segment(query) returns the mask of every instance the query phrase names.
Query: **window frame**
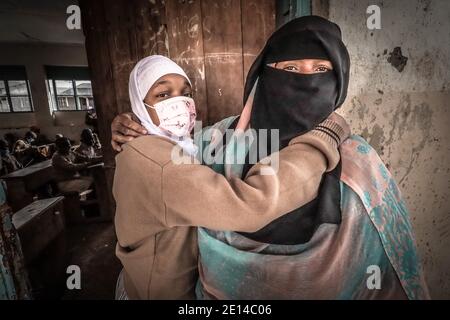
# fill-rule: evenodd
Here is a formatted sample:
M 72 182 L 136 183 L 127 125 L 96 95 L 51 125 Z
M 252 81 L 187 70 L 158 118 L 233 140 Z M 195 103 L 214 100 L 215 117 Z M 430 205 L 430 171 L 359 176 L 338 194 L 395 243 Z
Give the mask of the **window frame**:
M 63 112 L 71 112 L 82 111 L 79 105 L 77 93 L 75 84 L 76 80 L 72 79 L 71 80 L 65 79 L 49 79 L 47 80 L 51 80 L 51 84 L 53 87 L 53 94 L 54 94 L 56 110 L 55 109 L 52 111 Z M 72 85 L 72 89 L 74 93 L 73 95 L 68 96 L 58 95 L 61 97 L 74 97 L 75 101 L 75 110 L 61 110 L 59 106 L 58 100 L 58 96 L 56 84 L 56 81 L 71 81 Z
M 80 97 L 77 91 L 76 82 L 79 81 L 89 81 L 92 89 L 92 82 L 89 75 L 85 74 L 83 69 L 87 69 L 87 67 L 82 66 L 78 67 L 74 66 L 45 66 L 47 70 L 46 72 L 47 74 L 47 85 L 52 87 L 48 89 L 48 93 L 52 99 L 50 99 L 51 107 L 52 112 L 71 112 L 88 111 L 93 109 L 82 109 L 80 104 L 79 97 Z M 58 95 L 56 81 L 70 81 L 72 85 L 73 95 L 63 96 L 65 95 Z M 67 110 L 61 110 L 58 101 L 58 97 L 73 97 L 75 100 L 75 109 Z M 91 96 L 94 102 L 93 110 L 95 110 L 95 102 L 93 94 Z
M 34 109 L 32 101 L 31 94 L 30 84 L 28 79 L 7 79 L 2 77 L 1 79 L 0 77 L 0 82 L 3 82 L 5 89 L 6 95 L 0 95 L 2 97 L 6 97 L 8 102 L 9 107 L 9 111 L 1 111 L 0 109 L 0 114 L 22 113 L 33 113 Z M 15 111 L 13 107 L 9 85 L 8 81 L 25 81 L 27 90 L 27 95 L 12 95 L 12 97 L 27 97 L 30 105 L 30 110 L 26 111 Z

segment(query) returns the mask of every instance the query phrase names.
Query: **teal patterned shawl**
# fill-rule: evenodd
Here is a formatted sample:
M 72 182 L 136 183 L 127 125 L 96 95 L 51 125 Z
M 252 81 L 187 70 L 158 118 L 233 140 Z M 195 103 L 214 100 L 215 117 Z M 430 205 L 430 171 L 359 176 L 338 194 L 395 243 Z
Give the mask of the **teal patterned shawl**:
M 360 136 L 351 136 L 340 148 L 342 160 L 341 197 L 342 223 L 338 225 L 322 224 L 309 242 L 301 245 L 275 245 L 256 242 L 232 231 L 218 231 L 199 228 L 198 233 L 200 255 L 199 262 L 200 278 L 197 285 L 197 298 L 202 299 L 428 299 L 429 295 L 420 265 L 408 211 L 399 189 L 394 180 L 374 149 Z M 216 163 L 209 166 L 217 172 L 228 175 L 241 171 L 232 165 Z M 204 148 L 217 141 L 204 129 L 203 135 L 195 136 L 197 145 Z M 224 133 L 236 117 L 230 117 L 214 125 L 217 136 Z

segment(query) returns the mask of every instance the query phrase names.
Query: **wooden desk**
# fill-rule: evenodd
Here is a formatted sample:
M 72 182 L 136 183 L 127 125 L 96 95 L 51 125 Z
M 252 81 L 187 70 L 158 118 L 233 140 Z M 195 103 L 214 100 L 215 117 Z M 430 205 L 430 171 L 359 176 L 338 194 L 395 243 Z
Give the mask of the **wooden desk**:
M 28 167 L 15 171 L 0 178 L 6 182 L 7 186 L 8 201 L 14 212 L 18 211 L 33 202 L 33 197 L 36 190 L 52 180 L 54 173 L 51 160 L 47 160 Z
M 21 242 L 22 248 L 26 263 L 33 261 L 48 245 L 55 238 L 65 229 L 65 225 L 63 207 L 63 201 L 64 197 L 56 197 L 54 198 L 44 199 L 36 201 L 17 212 L 13 214 L 12 221 L 19 234 Z

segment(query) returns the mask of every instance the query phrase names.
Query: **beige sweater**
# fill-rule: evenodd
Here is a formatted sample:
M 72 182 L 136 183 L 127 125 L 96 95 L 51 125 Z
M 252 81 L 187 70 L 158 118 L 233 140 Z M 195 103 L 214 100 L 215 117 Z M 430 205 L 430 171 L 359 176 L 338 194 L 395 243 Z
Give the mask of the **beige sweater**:
M 327 134 L 314 130 L 292 140 L 289 146 L 279 152 L 279 169 L 274 175 L 260 175 L 260 170 L 268 165 L 257 164 L 251 168 L 244 181 L 233 177 L 229 180 L 206 166 L 195 164 L 174 164 L 171 160 L 171 153 L 174 143 L 167 139 L 155 136 L 140 137 L 123 146 L 123 150 L 116 158 L 116 168 L 113 191 L 117 206 L 115 224 L 118 241 L 116 253 L 124 268 L 124 285 L 129 299 L 195 299 L 194 289 L 197 278 L 197 260 L 198 254 L 196 229 L 191 226 L 200 226 L 212 229 L 252 232 L 257 231 L 275 219 L 307 203 L 316 197 L 323 172 L 333 170 L 340 159 L 336 144 Z

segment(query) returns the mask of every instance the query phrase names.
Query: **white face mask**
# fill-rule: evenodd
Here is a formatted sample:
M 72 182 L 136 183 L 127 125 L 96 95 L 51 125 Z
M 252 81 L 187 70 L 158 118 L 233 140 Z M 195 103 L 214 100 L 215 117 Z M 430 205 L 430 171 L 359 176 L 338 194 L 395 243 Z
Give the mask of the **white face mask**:
M 178 96 L 157 103 L 152 106 L 144 103 L 146 106 L 155 110 L 160 122 L 159 128 L 177 137 L 184 137 L 189 135 L 195 124 L 196 114 L 195 103 L 192 98 L 183 96 Z

